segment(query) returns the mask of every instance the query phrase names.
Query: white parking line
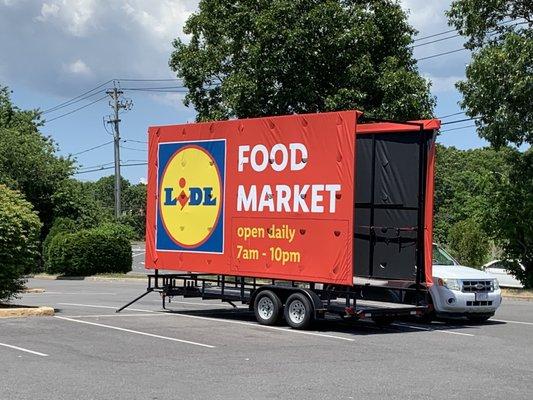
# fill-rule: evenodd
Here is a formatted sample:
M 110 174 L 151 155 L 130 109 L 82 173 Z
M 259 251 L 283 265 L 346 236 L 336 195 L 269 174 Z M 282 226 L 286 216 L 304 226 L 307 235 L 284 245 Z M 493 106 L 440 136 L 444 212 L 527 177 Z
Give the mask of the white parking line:
M 42 293 L 26 293 L 24 294 L 25 296 L 29 294 L 38 294 L 39 296 L 43 296 L 43 294 L 66 295 L 117 295 L 117 293 L 105 292 L 62 292 L 46 291 Z
M 84 324 L 96 326 L 111 329 L 130 333 L 162 339 L 172 341 L 203 347 L 210 348 L 215 348 L 215 346 L 210 345 L 186 340 L 169 337 L 139 331 L 108 325 L 101 324 L 93 322 L 84 321 L 77 319 L 70 318 L 58 316 L 54 316 L 54 318 Z
M 198 316 L 188 315 L 177 313 L 165 312 L 141 309 L 130 308 L 130 310 L 152 313 L 159 315 L 171 316 L 188 318 L 235 324 L 255 327 L 256 328 L 261 328 L 286 332 L 288 333 L 308 335 L 353 342 L 355 339 L 346 337 L 307 331 L 295 330 L 294 329 L 263 325 L 242 321 L 238 321 L 219 318 L 215 318 Z M 110 309 L 116 309 L 115 307 L 74 303 L 58 303 L 61 305 L 69 305 L 83 307 L 105 308 Z
M 531 322 L 516 321 L 510 320 L 504 320 L 494 319 L 490 319 L 490 321 L 499 322 L 507 323 L 511 323 L 527 325 L 533 326 L 533 323 Z
M 132 254 L 132 257 L 136 257 L 142 255 L 146 254 L 144 253 L 146 252 L 140 252 L 142 253 Z
M 411 325 L 400 323 L 394 323 L 393 326 L 405 327 L 417 330 L 428 331 L 430 331 L 442 333 L 451 334 L 463 336 L 468 336 L 472 337 L 476 335 L 466 333 L 450 331 L 446 330 L 442 330 L 430 328 L 421 327 L 419 326 Z
M 76 303 L 56 303 L 59 305 L 64 305 L 80 307 L 95 308 L 111 309 L 115 310 L 119 308 L 117 307 L 110 306 L 96 305 L 92 305 Z M 131 311 L 136 311 L 150 313 L 158 313 L 157 311 L 151 310 L 132 308 L 127 307 L 129 308 L 127 309 Z
M 16 346 L 3 343 L 0 343 L 0 346 L 2 346 L 25 352 L 36 355 L 44 357 L 46 357 L 49 355 L 44 353 L 43 353 L 27 349 Z
M 155 313 L 147 313 L 123 314 L 114 313 L 112 314 L 98 314 L 66 315 L 62 315 L 62 317 L 67 318 L 103 318 L 110 317 L 114 318 L 119 317 L 148 317 L 157 316 L 157 314 Z

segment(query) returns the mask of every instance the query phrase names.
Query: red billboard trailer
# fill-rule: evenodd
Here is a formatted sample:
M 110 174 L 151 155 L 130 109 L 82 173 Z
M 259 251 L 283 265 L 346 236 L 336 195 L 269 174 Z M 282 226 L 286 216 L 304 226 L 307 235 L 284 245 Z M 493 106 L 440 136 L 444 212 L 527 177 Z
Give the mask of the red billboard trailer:
M 411 282 L 417 289 L 431 283 L 431 249 L 434 149 L 434 137 L 440 123 L 436 120 L 401 122 L 362 122 L 364 117 L 357 111 L 337 112 L 151 127 L 149 131 L 146 248 L 146 268 L 155 270 L 154 289 L 159 289 L 158 270 L 195 271 L 185 277 L 193 280 L 196 288 L 199 273 L 217 275 L 216 283 L 203 281 L 202 297 L 208 297 L 204 287 L 216 287 L 224 294 L 225 277 L 230 277 L 235 286 L 241 285 L 237 299 L 246 301 L 252 306 L 259 292 L 277 292 L 257 289 L 264 279 L 288 281 L 295 287 L 302 287 L 303 293 L 314 306 L 315 316 L 325 309 L 318 287 L 349 291 L 357 287 L 359 277 L 371 282 Z M 277 293 L 270 303 L 288 308 L 287 296 Z M 352 312 L 356 311 L 356 298 L 349 295 L 344 297 L 347 305 L 354 304 Z M 176 290 L 162 295 L 186 294 L 186 290 Z

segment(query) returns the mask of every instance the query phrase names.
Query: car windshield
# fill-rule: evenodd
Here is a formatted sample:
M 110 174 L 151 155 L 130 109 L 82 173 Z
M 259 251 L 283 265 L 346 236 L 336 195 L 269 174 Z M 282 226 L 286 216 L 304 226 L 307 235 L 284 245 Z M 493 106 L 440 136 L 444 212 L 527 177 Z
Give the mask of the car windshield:
M 448 266 L 458 265 L 458 263 L 452 256 L 447 253 L 441 248 L 438 246 L 434 244 L 433 247 L 433 264 L 438 265 L 450 265 Z

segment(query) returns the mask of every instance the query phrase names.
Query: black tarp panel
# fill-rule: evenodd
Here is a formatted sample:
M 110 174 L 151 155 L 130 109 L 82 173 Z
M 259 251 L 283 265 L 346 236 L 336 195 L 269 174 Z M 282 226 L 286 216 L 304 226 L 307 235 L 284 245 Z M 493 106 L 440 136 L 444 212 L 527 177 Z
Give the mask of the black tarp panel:
M 414 130 L 411 132 L 365 134 L 357 135 L 356 171 L 354 261 L 354 275 L 360 277 L 368 277 L 412 280 L 416 280 L 417 242 L 419 192 L 423 195 L 425 188 L 419 188 L 420 178 L 420 134 L 427 140 L 433 135 Z M 372 185 L 372 162 L 374 158 L 374 185 Z

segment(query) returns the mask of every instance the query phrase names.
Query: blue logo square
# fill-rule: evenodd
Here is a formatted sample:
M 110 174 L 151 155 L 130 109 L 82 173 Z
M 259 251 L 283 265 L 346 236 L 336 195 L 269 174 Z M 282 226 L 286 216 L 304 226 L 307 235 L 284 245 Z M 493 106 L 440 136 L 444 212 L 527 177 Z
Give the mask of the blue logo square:
M 156 249 L 163 251 L 214 253 L 224 253 L 224 206 L 225 184 L 226 140 L 200 140 L 196 141 L 160 143 L 158 149 L 157 192 L 156 239 Z

